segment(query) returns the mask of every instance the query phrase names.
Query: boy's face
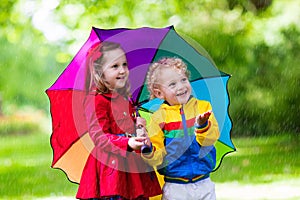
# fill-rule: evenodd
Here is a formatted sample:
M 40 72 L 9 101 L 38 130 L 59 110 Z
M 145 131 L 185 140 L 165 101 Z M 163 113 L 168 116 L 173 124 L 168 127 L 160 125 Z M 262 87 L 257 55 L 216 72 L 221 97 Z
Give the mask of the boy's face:
M 189 81 L 187 77 L 183 71 L 172 68 L 166 67 L 168 68 L 164 68 L 159 72 L 161 72 L 159 76 L 160 76 L 158 80 L 158 89 L 155 90 L 155 96 L 157 97 L 165 100 L 171 105 L 186 104 L 191 94 L 191 86 Z

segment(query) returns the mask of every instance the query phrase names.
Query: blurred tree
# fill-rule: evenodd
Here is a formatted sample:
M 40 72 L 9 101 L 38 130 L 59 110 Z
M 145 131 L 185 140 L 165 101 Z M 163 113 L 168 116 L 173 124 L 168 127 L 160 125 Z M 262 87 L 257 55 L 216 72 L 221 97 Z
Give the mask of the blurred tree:
M 273 0 L 227 0 L 228 4 L 230 9 L 234 9 L 235 7 L 240 6 L 246 11 L 261 11 L 265 10 L 271 5 L 272 1 Z
M 300 15 L 295 16 L 293 11 L 300 8 L 299 2 L 294 1 L 288 4 L 278 1 L 273 1 L 269 8 L 257 15 L 257 12 L 245 12 L 245 9 L 239 6 L 226 10 L 225 4 L 211 12 L 206 13 L 205 18 L 208 23 L 201 23 L 192 22 L 194 31 L 189 32 L 193 38 L 205 47 L 219 68 L 233 75 L 229 83 L 229 88 L 231 99 L 230 112 L 234 124 L 233 135 L 252 135 L 275 134 L 282 132 L 299 132 L 300 125 L 298 120 L 300 116 L 299 107 L 295 104 L 295 100 L 299 100 L 299 95 L 300 91 L 296 89 L 299 82 L 299 73 L 294 71 L 297 67 L 296 60 L 300 60 L 297 54 L 299 45 L 299 34 L 300 28 L 298 22 Z M 296 111 L 291 112 L 291 108 Z
M 286 131 L 299 132 L 299 88 L 299 77 L 298 62 L 300 22 L 299 8 L 300 4 L 298 0 L 283 1 L 277 0 L 204 0 L 200 1 L 190 0 L 183 1 L 173 0 L 130 1 L 104 0 L 100 1 L 72 0 L 51 1 L 43 0 L 29 1 L 23 0 L 15 1 L 3 0 L 0 6 L 2 11 L 0 15 L 0 57 L 2 64 L 0 70 L 0 90 L 2 94 L 4 108 L 8 105 L 33 105 L 38 108 L 47 109 L 49 105 L 44 90 L 50 86 L 86 40 L 92 27 L 107 28 L 125 27 L 134 28 L 143 26 L 162 27 L 173 25 L 179 33 L 200 43 L 207 51 L 220 69 L 232 75 L 228 86 L 231 98 L 230 113 L 234 124 L 233 135 L 248 135 L 271 134 L 280 131 Z
M 56 67 L 59 66 L 55 59 L 58 48 L 47 43 L 43 34 L 32 26 L 30 15 L 27 13 L 20 12 L 20 9 L 27 9 L 25 8 L 21 8 L 17 1 L 3 1 L 1 4 L 1 11 L 2 9 L 0 20 L 1 24 L 0 35 L 0 58 L 1 62 L 0 75 L 0 91 L 2 98 L 3 112 L 8 112 L 9 107 L 16 106 L 31 105 L 40 108 L 47 108 L 47 98 L 43 93 L 47 85 L 53 81 L 53 75 L 58 75 L 58 71 Z

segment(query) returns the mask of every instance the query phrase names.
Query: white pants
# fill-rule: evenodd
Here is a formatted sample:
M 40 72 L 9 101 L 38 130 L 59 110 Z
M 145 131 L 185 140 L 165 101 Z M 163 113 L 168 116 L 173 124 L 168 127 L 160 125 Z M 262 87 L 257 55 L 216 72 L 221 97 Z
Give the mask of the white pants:
M 215 188 L 215 184 L 212 182 L 210 178 L 206 178 L 206 179 L 199 181 L 195 183 L 182 184 L 172 183 L 166 182 L 163 187 L 163 193 L 162 200 L 216 200 Z

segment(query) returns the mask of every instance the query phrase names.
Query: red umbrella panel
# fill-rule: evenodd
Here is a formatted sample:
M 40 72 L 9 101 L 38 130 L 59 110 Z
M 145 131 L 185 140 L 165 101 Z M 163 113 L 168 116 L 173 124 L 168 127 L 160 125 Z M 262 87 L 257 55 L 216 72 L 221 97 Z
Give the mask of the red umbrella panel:
M 149 101 L 149 93 L 146 88 L 145 78 L 150 64 L 164 56 L 181 57 L 187 64 L 191 74 L 190 80 L 193 88 L 194 96 L 210 101 L 214 109 L 214 112 L 219 124 L 221 136 L 216 145 L 217 151 L 217 168 L 225 154 L 236 150 L 230 139 L 230 133 L 232 125 L 228 113 L 229 99 L 227 89 L 227 82 L 230 76 L 216 68 L 211 59 L 203 55 L 178 35 L 173 26 L 163 28 L 150 28 L 146 27 L 134 29 L 127 29 L 125 28 L 104 30 L 93 27 L 89 37 L 70 63 L 56 81 L 46 92 L 50 101 L 50 109 L 52 117 L 52 127 L 51 144 L 53 151 L 53 156 L 52 167 L 62 169 L 67 175 L 72 182 L 79 182 L 86 161 L 90 153 L 93 149 L 94 145 L 88 133 L 88 129 L 83 106 L 86 94 L 85 86 L 89 80 L 90 75 L 85 63 L 88 50 L 96 43 L 107 41 L 119 43 L 125 51 L 130 72 L 131 91 L 133 100 L 137 106 L 144 110 L 152 110 L 159 105 L 158 101 Z

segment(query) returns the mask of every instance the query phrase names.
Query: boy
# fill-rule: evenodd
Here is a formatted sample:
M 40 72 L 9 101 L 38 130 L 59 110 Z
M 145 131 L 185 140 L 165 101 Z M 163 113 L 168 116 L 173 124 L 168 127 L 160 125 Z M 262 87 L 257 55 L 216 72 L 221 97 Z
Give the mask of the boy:
M 214 169 L 216 162 L 216 151 L 213 145 L 219 137 L 219 131 L 217 122 L 212 112 L 212 108 L 210 102 L 198 100 L 191 95 L 192 88 L 188 79 L 189 75 L 186 64 L 180 58 L 164 58 L 151 65 L 147 75 L 147 82 L 149 91 L 152 98 L 156 97 L 165 100 L 161 106 L 151 117 L 150 123 L 147 127 L 152 149 L 150 153 L 146 153 L 142 154 L 144 160 L 153 166 L 156 166 L 160 174 L 164 175 L 163 200 L 181 200 L 204 199 L 211 200 L 216 199 L 214 184 L 209 177 L 210 172 Z

